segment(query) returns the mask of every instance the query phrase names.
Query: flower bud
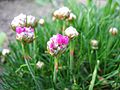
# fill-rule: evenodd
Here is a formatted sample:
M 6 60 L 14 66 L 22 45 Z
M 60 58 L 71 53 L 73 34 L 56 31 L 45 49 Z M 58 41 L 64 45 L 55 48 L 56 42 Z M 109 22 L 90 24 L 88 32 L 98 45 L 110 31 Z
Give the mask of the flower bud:
M 96 40 L 91 40 L 91 45 L 92 49 L 98 49 L 98 41 Z
M 113 35 L 114 36 L 118 34 L 118 32 L 117 28 L 110 28 L 109 33 Z
M 44 63 L 40 61 L 38 61 L 36 65 L 37 68 L 41 69 L 44 65 Z
M 45 22 L 44 19 L 41 18 L 39 21 L 40 26 L 41 25 L 44 25 Z
M 30 27 L 17 27 L 16 30 L 16 39 L 20 41 L 23 41 L 29 43 L 33 41 L 34 39 L 34 29 Z
M 69 27 L 65 30 L 65 35 L 66 35 L 70 38 L 72 38 L 79 35 L 79 34 L 75 28 L 71 26 Z
M 3 49 L 2 52 L 3 57 L 4 56 L 10 53 L 10 50 L 8 49 Z
M 53 35 L 53 37 L 51 37 L 49 41 L 47 43 L 47 49 L 50 54 L 56 56 L 59 54 L 64 52 L 69 42 L 69 38 L 66 36 L 60 35 L 62 34 L 56 34 L 58 35 Z

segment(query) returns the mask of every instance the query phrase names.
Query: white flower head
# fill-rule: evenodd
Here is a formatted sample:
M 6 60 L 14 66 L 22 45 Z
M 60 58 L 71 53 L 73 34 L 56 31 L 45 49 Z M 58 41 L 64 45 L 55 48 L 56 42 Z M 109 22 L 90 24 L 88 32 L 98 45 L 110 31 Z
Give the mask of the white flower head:
M 118 29 L 114 27 L 112 28 L 110 28 L 109 33 L 113 35 L 113 36 L 118 34 Z
M 22 13 L 21 14 L 15 17 L 14 18 L 12 22 L 11 21 L 11 25 L 13 29 L 14 31 L 15 29 L 15 28 L 19 26 L 24 27 L 26 24 L 26 15 Z
M 75 28 L 71 26 L 69 27 L 65 30 L 65 35 L 66 35 L 70 38 L 72 38 L 79 35 L 79 34 Z
M 34 26 L 36 22 L 36 18 L 34 16 L 30 15 L 28 15 L 27 18 L 27 25 Z
M 68 19 L 69 20 L 71 20 L 76 19 L 76 15 L 72 13 L 70 13 L 70 15 Z
M 70 14 L 71 11 L 68 9 L 70 8 L 64 7 L 60 8 L 58 10 L 54 11 L 53 16 L 59 19 L 61 19 L 68 18 Z
M 70 13 L 70 12 L 69 8 L 65 7 L 63 7 L 59 9 L 59 14 L 65 17 L 68 17 Z
M 44 19 L 41 18 L 38 23 L 41 25 L 44 25 L 45 22 Z
M 44 65 L 44 63 L 40 61 L 38 61 L 36 65 L 37 68 L 41 69 Z
M 92 49 L 98 49 L 98 41 L 96 40 L 91 40 L 91 43 L 90 41 Z
M 10 50 L 8 49 L 3 49 L 2 52 L 3 57 L 4 56 L 10 53 Z

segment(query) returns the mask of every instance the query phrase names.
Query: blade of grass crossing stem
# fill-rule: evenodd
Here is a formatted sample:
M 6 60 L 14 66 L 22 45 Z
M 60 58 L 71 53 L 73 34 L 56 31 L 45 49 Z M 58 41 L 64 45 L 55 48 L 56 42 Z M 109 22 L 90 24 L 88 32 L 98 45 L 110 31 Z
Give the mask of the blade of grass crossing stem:
M 97 65 L 95 67 L 93 74 L 92 79 L 90 83 L 89 90 L 93 90 L 94 85 L 96 78 L 97 74 L 97 70 L 99 66 L 100 61 L 98 59 L 97 61 Z

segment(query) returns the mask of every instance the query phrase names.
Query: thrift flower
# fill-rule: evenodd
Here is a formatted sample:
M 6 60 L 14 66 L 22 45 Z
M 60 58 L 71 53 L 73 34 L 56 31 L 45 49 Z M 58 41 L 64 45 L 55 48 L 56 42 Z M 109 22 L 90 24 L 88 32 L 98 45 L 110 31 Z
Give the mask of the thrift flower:
M 44 19 L 41 18 L 38 23 L 41 25 L 44 25 L 45 22 Z
M 61 20 L 66 19 L 70 21 L 74 19 L 76 19 L 76 18 L 75 14 L 72 13 L 70 9 L 66 7 L 62 7 L 62 8 L 57 9 L 59 10 L 54 11 L 53 16 L 53 21 L 56 19 L 60 19 Z
M 96 40 L 91 40 L 91 43 L 92 49 L 98 49 L 98 41 Z
M 113 35 L 114 36 L 118 34 L 118 32 L 117 28 L 110 28 L 109 33 Z
M 34 16 L 30 15 L 28 15 L 27 18 L 27 26 L 35 26 L 36 22 L 36 18 Z
M 18 40 L 30 43 L 31 42 L 34 40 L 34 29 L 30 27 L 17 27 L 16 30 L 16 39 L 18 39 Z
M 53 37 L 51 37 L 49 41 L 47 43 L 47 49 L 50 54 L 56 56 L 60 53 L 64 52 L 69 42 L 69 38 L 66 36 L 60 35 L 62 34 L 56 34 L 58 35 L 53 35 Z
M 8 49 L 3 49 L 2 52 L 3 57 L 4 56 L 10 53 L 10 50 Z
M 72 13 L 70 13 L 70 15 L 68 19 L 70 21 L 74 19 L 76 19 L 76 15 Z
M 66 35 L 70 38 L 72 38 L 79 35 L 79 34 L 75 28 L 71 26 L 69 27 L 65 30 L 65 35 Z
M 38 61 L 36 65 L 37 68 L 41 69 L 44 65 L 44 63 L 40 61 Z
M 15 17 L 14 18 L 12 22 L 11 21 L 11 26 L 14 31 L 15 31 L 16 27 L 20 26 L 23 27 L 26 25 L 26 15 L 22 13 L 21 14 Z
M 28 16 L 24 14 L 21 13 L 21 14 L 15 17 L 14 18 L 12 22 L 11 21 L 11 26 L 14 31 L 15 31 L 17 27 L 30 27 L 28 26 L 34 27 L 36 25 L 37 21 L 35 17 L 31 15 L 28 15 Z
M 59 19 L 61 19 L 68 18 L 70 14 L 70 12 L 69 8 L 65 7 L 63 7 L 57 10 L 53 13 L 53 16 Z

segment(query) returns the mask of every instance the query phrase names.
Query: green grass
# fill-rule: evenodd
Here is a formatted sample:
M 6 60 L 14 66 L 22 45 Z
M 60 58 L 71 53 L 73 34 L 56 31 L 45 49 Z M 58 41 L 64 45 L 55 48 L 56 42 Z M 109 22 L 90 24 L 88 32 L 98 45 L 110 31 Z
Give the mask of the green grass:
M 22 47 L 19 41 L 12 42 L 9 46 L 11 50 L 11 54 L 5 57 L 6 59 L 6 64 L 3 65 L 5 70 L 4 71 L 0 76 L 3 82 L 0 87 L 4 89 L 5 90 L 65 90 L 66 87 L 69 90 L 105 90 L 105 88 L 109 90 L 119 90 L 120 88 L 120 39 L 120 8 L 119 10 L 116 8 L 120 7 L 120 3 L 116 0 L 108 0 L 107 4 L 103 7 L 98 7 L 90 0 L 89 1 L 87 5 L 79 4 L 74 2 L 76 1 L 69 0 L 65 2 L 65 6 L 69 7 L 73 13 L 77 16 L 77 19 L 72 22 L 67 22 L 58 20 L 54 21 L 52 21 L 52 17 L 47 21 L 45 21 L 45 25 L 43 26 L 39 26 L 35 29 L 37 29 L 37 39 L 36 52 L 34 52 L 34 44 L 32 43 L 28 45 L 27 44 L 27 48 L 28 52 L 32 59 L 28 61 L 34 77 L 35 77 L 36 83 L 34 80 L 27 66 L 23 57 L 23 54 L 21 49 Z M 68 63 L 70 58 L 69 53 L 69 51 L 70 45 L 69 45 L 67 50 L 60 56 L 58 61 L 59 63 L 59 69 L 57 75 L 57 80 L 56 85 L 54 85 L 53 78 L 54 58 L 45 52 L 47 49 L 47 42 L 51 36 L 58 33 L 62 33 L 62 29 L 63 25 L 67 28 L 71 25 L 76 28 L 79 33 L 79 36 L 74 39 L 74 57 L 72 73 L 72 82 L 70 82 L 70 77 L 71 79 L 69 65 Z M 94 39 L 98 40 L 99 44 L 98 49 L 94 51 L 91 47 L 90 42 L 93 38 Z M 115 36 L 111 36 L 113 35 L 109 34 L 109 30 L 112 27 L 116 27 L 118 30 L 118 34 Z M 40 69 L 37 69 L 35 65 L 36 65 L 37 61 L 41 61 L 44 62 L 44 66 Z M 33 55 L 35 54 L 37 55 L 34 59 Z M 99 60 L 99 66 L 97 62 L 97 61 Z M 99 78 L 101 77 L 102 79 Z

